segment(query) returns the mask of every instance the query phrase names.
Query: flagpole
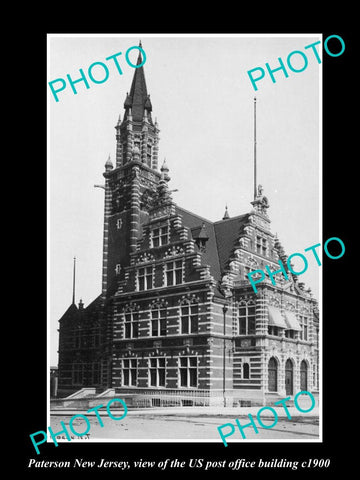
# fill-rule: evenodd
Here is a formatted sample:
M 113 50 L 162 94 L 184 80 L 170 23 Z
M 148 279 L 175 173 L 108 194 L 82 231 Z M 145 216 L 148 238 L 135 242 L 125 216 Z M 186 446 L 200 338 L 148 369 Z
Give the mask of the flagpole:
M 257 193 L 257 167 L 256 148 L 256 97 L 254 97 L 254 200 L 256 199 Z

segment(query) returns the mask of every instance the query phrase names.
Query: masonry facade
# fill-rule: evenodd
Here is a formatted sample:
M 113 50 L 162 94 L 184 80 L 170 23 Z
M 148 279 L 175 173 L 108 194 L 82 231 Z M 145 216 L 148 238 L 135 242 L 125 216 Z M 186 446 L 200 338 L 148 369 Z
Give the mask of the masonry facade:
M 288 281 L 279 272 L 275 286 L 268 276 L 255 293 L 246 275 L 251 271 L 269 265 L 273 272 L 279 269 L 279 260 L 286 262 L 287 257 L 278 238 L 270 231 L 269 204 L 259 185 L 250 212 L 231 218 L 226 211 L 222 220 L 212 222 L 174 204 L 169 186 L 169 170 L 165 162 L 158 168 L 159 127 L 152 117 L 152 107 L 145 80 L 144 67 L 140 66 L 135 71 L 130 91 L 125 100 L 123 121 L 119 118 L 116 128 L 116 162 L 114 166 L 109 158 L 105 165 L 105 194 L 102 292 L 89 306 L 71 304 L 59 322 L 59 396 L 65 396 L 84 387 L 95 387 L 99 392 L 111 388 L 118 394 L 133 395 L 133 403 L 140 405 L 227 405 L 264 404 L 269 398 L 295 394 L 301 390 L 319 392 L 319 319 L 317 302 L 295 275 L 288 271 Z M 139 53 L 138 66 L 143 62 Z

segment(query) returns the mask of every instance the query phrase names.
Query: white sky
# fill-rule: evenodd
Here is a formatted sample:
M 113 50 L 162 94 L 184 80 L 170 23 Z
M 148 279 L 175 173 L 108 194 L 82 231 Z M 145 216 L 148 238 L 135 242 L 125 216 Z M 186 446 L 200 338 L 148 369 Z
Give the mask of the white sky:
M 160 130 L 159 165 L 166 156 L 171 178 L 170 188 L 180 190 L 172 195 L 177 204 L 212 221 L 222 219 L 226 203 L 231 217 L 250 211 L 253 197 L 253 97 L 257 96 L 257 147 L 258 183 L 262 184 L 270 204 L 269 213 L 273 233 L 277 233 L 288 255 L 297 252 L 304 253 L 305 248 L 321 242 L 320 207 L 321 172 L 319 159 L 321 78 L 322 66 L 305 46 L 320 39 L 322 35 L 304 36 L 183 36 L 150 36 L 139 33 L 131 37 L 111 36 L 48 36 L 48 82 L 70 74 L 74 80 L 80 77 L 79 68 L 86 72 L 93 62 L 102 62 L 108 65 L 110 76 L 102 85 L 90 82 L 87 90 L 83 82 L 76 84 L 78 94 L 74 95 L 70 86 L 58 94 L 60 101 L 56 103 L 48 87 L 48 222 L 49 300 L 49 357 L 51 365 L 57 365 L 58 336 L 56 331 L 59 319 L 71 303 L 73 257 L 77 256 L 76 303 L 81 297 L 86 306 L 101 293 L 101 282 L 104 191 L 93 186 L 103 183 L 104 165 L 109 154 L 115 164 L 115 127 L 119 114 L 123 117 L 123 105 L 135 70 L 125 62 L 125 50 L 141 42 L 147 56 L 144 70 L 153 108 L 153 119 L 157 118 Z M 288 54 L 295 50 L 305 51 L 309 62 L 304 72 L 295 73 L 288 69 L 289 77 L 285 78 L 282 72 L 274 72 L 277 83 L 272 83 L 269 76 L 257 83 L 259 90 L 255 92 L 246 72 L 254 67 L 278 66 L 278 56 L 285 62 Z M 319 276 L 322 270 L 308 252 L 309 268 L 299 279 L 319 297 Z M 119 75 L 113 62 L 104 59 L 121 51 L 122 55 L 118 59 L 124 75 Z M 294 55 L 291 65 L 301 69 L 300 55 Z M 134 50 L 129 56 L 135 64 L 138 52 Z M 93 74 L 101 77 L 103 71 L 94 69 Z M 321 57 L 322 46 L 317 47 Z

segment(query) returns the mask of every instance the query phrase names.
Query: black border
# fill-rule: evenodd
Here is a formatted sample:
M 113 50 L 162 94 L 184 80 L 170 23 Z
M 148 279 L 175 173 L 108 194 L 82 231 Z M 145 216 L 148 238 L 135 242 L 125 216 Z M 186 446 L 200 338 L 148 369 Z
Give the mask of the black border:
M 243 458 L 258 459 L 286 458 L 300 461 L 310 458 L 331 458 L 331 466 L 325 470 L 302 471 L 282 470 L 263 470 L 262 474 L 280 474 L 343 473 L 353 462 L 341 446 L 350 441 L 353 433 L 350 414 L 352 404 L 347 393 L 347 385 L 354 385 L 353 343 L 356 337 L 351 335 L 356 317 L 356 306 L 350 315 L 345 310 L 353 292 L 351 280 L 355 277 L 345 274 L 351 270 L 351 257 L 354 250 L 353 239 L 357 216 L 356 202 L 352 197 L 357 189 L 355 173 L 356 153 L 353 144 L 356 117 L 352 111 L 353 95 L 351 87 L 355 74 L 354 65 L 355 35 L 343 29 L 325 30 L 318 28 L 276 30 L 244 29 L 239 26 L 231 31 L 199 28 L 191 29 L 194 33 L 323 33 L 323 39 L 337 33 L 346 43 L 345 53 L 338 57 L 330 57 L 323 49 L 323 240 L 335 236 L 341 238 L 346 245 L 346 253 L 338 262 L 324 257 L 323 280 L 323 443 L 230 443 L 226 449 L 222 443 L 129 443 L 62 443 L 56 448 L 51 444 L 42 445 L 42 455 L 36 456 L 28 434 L 45 429 L 47 408 L 46 389 L 47 362 L 46 342 L 46 106 L 46 34 L 51 33 L 105 33 L 120 32 L 119 27 L 97 31 L 92 27 L 75 28 L 50 28 L 35 34 L 39 64 L 31 56 L 25 63 L 28 71 L 34 72 L 26 94 L 21 80 L 18 85 L 20 101 L 26 96 L 26 108 L 16 111 L 17 142 L 28 145 L 27 154 L 23 152 L 18 177 L 20 181 L 19 204 L 24 214 L 21 218 L 21 233 L 17 234 L 20 264 L 26 259 L 26 269 L 16 268 L 13 287 L 15 294 L 12 311 L 16 312 L 13 325 L 21 320 L 21 334 L 25 348 L 21 350 L 18 372 L 21 377 L 21 394 L 17 396 L 16 404 L 16 452 L 21 442 L 21 457 L 16 463 L 26 475 L 70 475 L 93 474 L 90 470 L 27 469 L 29 457 L 39 460 L 71 460 L 81 458 L 90 460 L 126 458 L 130 460 L 147 459 L 177 458 L 181 461 L 196 458 L 214 460 Z M 184 469 L 179 470 L 143 471 L 148 475 L 192 472 L 198 474 L 204 470 Z M 170 33 L 170 31 L 152 30 L 138 27 L 126 30 L 125 34 L 137 31 L 149 33 Z M 242 475 L 245 471 L 213 470 L 211 472 Z M 245 475 L 257 475 L 259 469 L 247 470 Z M 24 215 L 30 202 L 32 213 Z M 100 470 L 103 475 L 117 470 Z M 185 33 L 185 29 L 179 29 L 178 33 Z M 117 475 L 126 475 L 118 470 Z

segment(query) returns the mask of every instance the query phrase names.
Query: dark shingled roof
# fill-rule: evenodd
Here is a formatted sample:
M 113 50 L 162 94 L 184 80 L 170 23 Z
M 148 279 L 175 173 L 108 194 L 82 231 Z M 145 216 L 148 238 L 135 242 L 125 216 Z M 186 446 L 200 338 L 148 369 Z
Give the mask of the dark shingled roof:
M 221 271 L 223 272 L 230 257 L 235 247 L 236 242 L 240 236 L 241 230 L 243 226 L 247 222 L 249 213 L 216 222 L 215 221 L 214 226 L 217 244 L 217 248 L 219 257 L 219 262 Z
M 227 263 L 235 247 L 236 242 L 239 238 L 242 226 L 247 222 L 249 214 L 246 214 L 235 217 L 222 220 L 216 222 L 212 222 L 200 216 L 186 210 L 176 205 L 176 213 L 182 217 L 183 225 L 189 228 L 194 239 L 199 237 L 203 224 L 205 224 L 206 231 L 209 238 L 206 244 L 206 250 L 203 254 L 203 265 L 210 265 L 210 271 L 215 280 L 219 281 L 227 265 Z
M 73 303 L 72 303 L 65 312 L 60 319 L 59 322 L 61 322 L 65 320 L 74 318 L 77 315 L 78 311 L 78 307 Z
M 216 244 L 216 240 L 214 228 L 212 222 L 204 218 L 186 210 L 176 205 L 176 213 L 182 216 L 183 226 L 188 227 L 191 231 L 193 238 L 200 232 L 203 222 L 205 225 L 206 229 L 209 239 L 206 245 L 206 250 L 203 254 L 203 265 L 210 265 L 210 271 L 216 280 L 220 280 L 220 268 Z
M 148 94 L 146 85 L 144 69 L 142 66 L 135 69 L 134 75 L 131 86 L 130 92 L 125 100 L 124 107 L 131 107 L 132 119 L 137 122 L 141 122 L 143 118 L 145 107 L 150 113 L 152 109 L 151 101 Z M 142 63 L 141 53 L 139 53 L 137 64 L 138 65 Z
M 68 320 L 73 321 L 77 320 L 83 322 L 88 320 L 90 315 L 96 312 L 96 310 L 101 304 L 101 295 L 97 296 L 86 308 L 80 308 L 74 303 L 71 304 L 63 315 L 60 319 L 60 322 Z

